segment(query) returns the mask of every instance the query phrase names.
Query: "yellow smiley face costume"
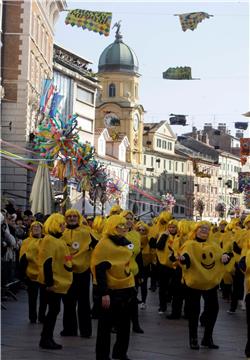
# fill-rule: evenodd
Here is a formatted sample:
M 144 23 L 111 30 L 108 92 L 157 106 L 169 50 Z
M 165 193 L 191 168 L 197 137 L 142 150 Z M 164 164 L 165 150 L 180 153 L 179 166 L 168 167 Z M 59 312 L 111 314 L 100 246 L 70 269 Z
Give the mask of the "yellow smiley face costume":
M 91 259 L 91 269 L 93 276 L 93 282 L 96 286 L 97 282 L 96 281 L 95 267 L 99 264 L 103 262 L 109 262 L 111 266 L 106 272 L 107 285 L 109 289 L 123 289 L 127 288 L 134 287 L 135 283 L 134 280 L 134 276 L 131 270 L 130 265 L 133 254 L 133 245 L 131 244 L 124 246 L 120 246 L 115 244 L 109 237 L 111 235 L 118 235 L 116 227 L 121 225 L 126 226 L 126 219 L 119 215 L 112 215 L 107 221 L 104 227 L 103 236 L 102 240 L 98 243 L 93 251 Z

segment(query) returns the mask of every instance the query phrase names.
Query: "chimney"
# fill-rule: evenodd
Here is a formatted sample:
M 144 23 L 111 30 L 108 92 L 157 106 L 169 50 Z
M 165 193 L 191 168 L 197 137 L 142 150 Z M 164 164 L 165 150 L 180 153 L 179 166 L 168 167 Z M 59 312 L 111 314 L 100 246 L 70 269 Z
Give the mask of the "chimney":
M 202 132 L 199 130 L 197 133 L 197 139 L 200 141 L 202 141 Z
M 206 132 L 210 130 L 212 130 L 212 124 L 210 123 L 205 123 L 204 126 L 204 131 Z
M 209 139 L 208 134 L 203 132 L 202 137 L 202 142 L 208 145 L 209 145 Z
M 219 123 L 218 126 L 218 131 L 219 129 L 222 133 L 226 133 L 226 123 Z
M 192 127 L 192 137 L 196 140 L 198 140 L 198 135 L 197 128 L 196 127 Z

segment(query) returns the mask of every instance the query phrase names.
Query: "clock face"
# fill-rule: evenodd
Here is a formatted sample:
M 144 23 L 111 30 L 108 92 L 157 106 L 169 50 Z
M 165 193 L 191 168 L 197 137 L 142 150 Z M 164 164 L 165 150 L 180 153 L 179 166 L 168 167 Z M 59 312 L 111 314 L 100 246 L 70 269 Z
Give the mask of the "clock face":
M 105 127 L 109 128 L 112 127 L 116 126 L 120 126 L 120 120 L 116 114 L 112 113 L 109 113 L 105 115 L 104 119 L 104 123 Z
M 138 131 L 139 125 L 139 117 L 136 113 L 134 116 L 133 125 L 133 127 L 134 131 Z

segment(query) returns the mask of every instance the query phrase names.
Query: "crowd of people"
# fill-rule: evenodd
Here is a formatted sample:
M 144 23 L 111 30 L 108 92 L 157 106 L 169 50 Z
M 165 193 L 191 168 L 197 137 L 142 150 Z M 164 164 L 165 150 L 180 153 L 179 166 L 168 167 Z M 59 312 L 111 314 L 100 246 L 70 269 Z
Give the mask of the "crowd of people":
M 75 209 L 68 209 L 64 215 L 57 213 L 45 216 L 39 213 L 34 215 L 28 210 L 22 214 L 16 212 L 11 207 L 1 210 L 2 285 L 6 284 L 14 278 L 19 278 L 25 283 L 27 288 L 29 321 L 33 323 L 39 322 L 43 325 L 39 346 L 43 349 L 60 350 L 63 346 L 54 341 L 54 330 L 59 312 L 63 307 L 63 316 L 61 336 L 80 336 L 86 338 L 92 337 L 92 318 L 98 319 L 95 354 L 97 360 L 107 360 L 112 359 L 129 360 L 128 352 L 130 335 L 130 329 L 137 333 L 143 333 L 143 326 L 140 322 L 138 307 L 144 310 L 147 306 L 147 296 L 149 284 L 152 291 L 158 290 L 159 304 L 159 314 L 165 314 L 169 306 L 171 310 L 168 320 L 186 317 L 188 325 L 190 350 L 199 350 L 200 346 L 217 350 L 220 346 L 214 343 L 213 332 L 219 310 L 218 289 L 221 289 L 223 298 L 229 301 L 228 314 L 234 314 L 241 301 L 241 307 L 245 299 L 248 330 L 245 355 L 250 358 L 250 215 L 240 218 L 234 218 L 229 222 L 223 220 L 217 225 L 206 221 L 176 220 L 169 211 L 163 211 L 148 224 L 136 218 L 132 211 L 123 209 L 118 205 L 114 205 L 107 217 L 100 216 L 85 218 Z M 198 337 L 198 324 L 204 327 L 204 334 L 200 343 Z M 111 333 L 116 333 L 116 341 L 111 352 Z M 201 310 L 201 298 L 205 304 Z

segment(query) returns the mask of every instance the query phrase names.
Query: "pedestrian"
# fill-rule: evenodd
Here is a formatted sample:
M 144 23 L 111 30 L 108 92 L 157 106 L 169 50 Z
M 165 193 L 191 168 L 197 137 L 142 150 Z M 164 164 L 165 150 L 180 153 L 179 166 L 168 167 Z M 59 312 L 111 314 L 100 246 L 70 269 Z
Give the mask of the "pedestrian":
M 33 324 L 37 322 L 37 318 L 40 323 L 44 322 L 47 304 L 46 293 L 44 285 L 39 284 L 38 280 L 39 268 L 39 261 L 38 263 L 40 249 L 43 238 L 43 226 L 40 222 L 36 221 L 31 224 L 29 237 L 23 241 L 20 251 L 20 256 L 19 260 L 20 268 L 19 266 L 21 277 L 27 286 L 28 299 L 29 317 L 30 323 Z M 37 313 L 37 304 L 38 294 L 39 296 L 39 301 L 38 316 Z
M 103 236 L 96 246 L 93 252 L 91 262 L 91 270 L 93 274 L 94 289 L 95 297 L 99 299 L 99 314 L 96 344 L 96 360 L 110 360 L 110 354 L 111 331 L 114 324 L 116 325 L 116 341 L 113 348 L 112 355 L 112 359 L 129 360 L 127 353 L 129 344 L 131 304 L 136 296 L 134 276 L 130 268 L 130 262 L 133 255 L 133 244 L 125 238 L 127 231 L 127 222 L 125 218 L 119 215 L 114 215 L 109 217 L 104 227 Z
M 77 209 L 70 209 L 65 212 L 66 228 L 63 234 L 63 238 L 68 246 L 72 259 L 73 281 L 67 293 L 63 298 L 64 309 L 63 312 L 63 329 L 61 332 L 61 336 L 78 336 L 78 328 L 81 337 L 89 338 L 92 334 L 90 299 L 90 260 L 92 251 L 98 241 L 91 238 L 90 233 L 87 227 L 81 224 L 81 215 Z
M 60 311 L 61 298 L 66 294 L 71 285 L 73 279 L 72 270 L 71 254 L 66 243 L 62 238 L 63 233 L 65 229 L 65 219 L 63 215 L 55 213 L 50 216 L 46 221 L 44 225 L 45 236 L 41 244 L 39 259 L 40 270 L 39 273 L 39 282 L 45 285 L 48 305 L 48 311 L 45 318 L 41 335 L 40 344 L 39 344 L 41 348 L 55 350 L 62 349 L 62 345 L 56 343 L 53 338 L 54 330 L 57 317 Z
M 186 286 L 186 297 L 188 313 L 189 337 L 190 348 L 194 350 L 199 350 L 198 333 L 198 324 L 200 313 L 200 301 L 202 296 L 204 300 L 204 314 L 203 318 L 204 324 L 204 335 L 200 345 L 213 349 L 219 349 L 218 345 L 214 344 L 213 337 L 213 331 L 216 321 L 219 309 L 217 290 L 224 273 L 224 265 L 230 261 L 232 254 L 225 254 L 219 246 L 213 241 L 209 239 L 211 226 L 209 222 L 201 221 L 195 227 L 193 232 L 188 239 L 180 249 L 180 255 L 179 259 L 182 269 L 183 279 Z

